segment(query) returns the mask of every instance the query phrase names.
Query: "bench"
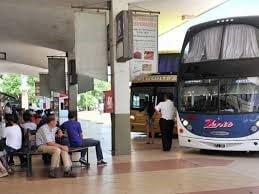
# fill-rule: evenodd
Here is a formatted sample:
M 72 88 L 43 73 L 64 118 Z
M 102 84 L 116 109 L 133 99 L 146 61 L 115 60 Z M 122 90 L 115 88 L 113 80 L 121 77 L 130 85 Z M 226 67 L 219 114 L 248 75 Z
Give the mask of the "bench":
M 26 156 L 27 160 L 27 164 L 26 173 L 27 177 L 31 177 L 32 175 L 32 156 L 41 155 L 45 154 L 44 153 L 40 151 L 36 150 L 23 149 L 15 153 L 14 156 Z M 69 148 L 69 152 L 68 152 L 71 157 L 73 153 L 80 152 L 83 150 L 87 150 L 87 154 L 86 156 L 88 165 L 86 165 L 87 169 L 89 167 L 88 156 L 88 147 L 80 147 L 72 148 L 73 147 Z M 79 162 L 77 161 L 72 161 L 75 162 Z M 72 157 L 71 158 L 72 160 Z
M 14 156 L 26 156 L 27 160 L 27 167 L 26 171 L 27 177 L 31 177 L 32 175 L 32 156 L 41 155 L 46 154 L 42 152 L 37 150 L 36 143 L 36 131 L 31 131 L 28 129 L 27 128 L 27 133 L 25 136 L 25 141 L 26 145 L 25 148 L 22 149 L 15 153 Z M 80 151 L 86 150 L 87 163 L 86 167 L 88 168 L 89 167 L 88 156 L 88 147 L 74 147 L 76 148 L 70 147 L 68 152 L 71 157 L 71 160 L 72 160 L 72 154 L 78 152 L 82 152 Z M 78 161 L 73 161 L 71 162 L 80 162 Z

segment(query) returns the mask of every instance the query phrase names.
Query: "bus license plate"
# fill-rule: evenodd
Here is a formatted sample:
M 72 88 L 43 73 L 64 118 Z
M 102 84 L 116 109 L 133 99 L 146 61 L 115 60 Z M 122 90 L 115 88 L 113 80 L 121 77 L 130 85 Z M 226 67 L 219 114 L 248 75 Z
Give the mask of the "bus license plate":
M 215 144 L 213 145 L 217 148 L 226 148 L 226 144 Z

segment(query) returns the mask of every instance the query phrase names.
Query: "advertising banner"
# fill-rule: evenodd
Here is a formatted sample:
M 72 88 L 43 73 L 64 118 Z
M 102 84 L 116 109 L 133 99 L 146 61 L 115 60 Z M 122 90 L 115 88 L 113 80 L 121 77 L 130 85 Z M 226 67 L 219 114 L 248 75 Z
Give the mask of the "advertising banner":
M 111 91 L 105 91 L 104 94 L 104 113 L 113 113 L 114 111 L 114 105 L 113 96 L 113 92 Z
M 39 74 L 40 80 L 40 96 L 46 97 L 50 98 L 51 91 L 49 87 L 49 75 L 47 74 Z
M 51 91 L 58 92 L 66 92 L 66 82 L 65 69 L 66 59 L 64 58 L 48 58 L 48 62 L 49 78 L 49 87 Z
M 154 73 L 158 72 L 158 16 L 156 15 L 133 15 L 133 58 L 130 62 L 130 66 L 131 80 L 132 80 L 137 76 L 141 74 L 145 74 Z
M 96 78 L 102 80 L 108 80 L 107 71 L 108 60 L 107 53 L 107 36 L 106 13 L 97 13 L 79 12 L 75 12 L 75 46 L 76 68 L 77 74 L 85 75 L 92 78 Z

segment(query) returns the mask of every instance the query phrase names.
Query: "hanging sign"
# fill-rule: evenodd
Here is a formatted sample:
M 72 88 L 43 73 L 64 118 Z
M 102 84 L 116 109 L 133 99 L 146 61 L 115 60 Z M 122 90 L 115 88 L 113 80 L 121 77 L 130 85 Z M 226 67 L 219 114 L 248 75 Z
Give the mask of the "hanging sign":
M 104 94 L 104 113 L 113 113 L 114 111 L 114 107 L 113 92 L 111 91 L 105 91 Z
M 142 74 L 146 74 L 155 73 L 158 71 L 158 16 L 156 15 L 144 15 L 134 14 L 132 15 L 133 35 L 133 58 L 130 62 L 130 67 L 131 79 L 133 79 L 137 76 Z
M 125 11 L 121 11 L 116 17 L 116 54 L 117 62 L 125 62 L 133 58 L 133 52 L 132 49 L 133 45 L 132 38 L 133 40 L 132 33 L 132 13 L 133 12 L 124 10 Z

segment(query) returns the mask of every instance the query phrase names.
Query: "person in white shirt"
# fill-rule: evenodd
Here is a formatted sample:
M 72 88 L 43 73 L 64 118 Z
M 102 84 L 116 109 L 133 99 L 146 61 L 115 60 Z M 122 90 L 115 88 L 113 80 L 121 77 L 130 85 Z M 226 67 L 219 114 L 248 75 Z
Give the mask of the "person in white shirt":
M 22 125 L 23 130 L 24 128 L 24 133 L 27 134 L 28 130 L 33 131 L 35 131 L 37 129 L 37 125 L 31 121 L 32 117 L 31 113 L 27 111 L 23 114 L 23 119 L 24 123 Z
M 170 100 L 170 96 L 169 95 L 165 95 L 164 97 L 164 101 L 159 103 L 155 108 L 157 112 L 160 112 L 161 116 L 161 118 L 159 122 L 162 135 L 162 139 L 163 151 L 170 151 L 172 146 L 172 142 L 173 134 L 172 132 L 174 127 L 174 118 L 176 113 L 176 109 L 174 105 L 174 102 Z
M 20 127 L 15 122 L 13 115 L 9 114 L 7 114 L 6 117 L 6 126 L 4 130 L 3 137 L 6 138 L 6 144 L 5 149 L 4 149 L 7 154 L 7 158 L 8 156 L 10 159 L 9 163 L 13 163 L 13 156 L 22 146 L 22 131 Z
M 6 118 L 7 123 L 7 127 L 4 129 L 4 133 L 3 137 L 6 138 L 6 147 L 8 147 L 12 149 L 17 151 L 17 150 L 21 149 L 22 145 L 22 132 L 20 126 L 16 124 L 14 120 L 13 115 L 8 114 Z
M 7 114 L 12 114 L 12 109 L 10 103 L 8 103 L 10 102 L 6 103 L 4 110 L 4 114 L 6 115 Z

